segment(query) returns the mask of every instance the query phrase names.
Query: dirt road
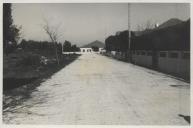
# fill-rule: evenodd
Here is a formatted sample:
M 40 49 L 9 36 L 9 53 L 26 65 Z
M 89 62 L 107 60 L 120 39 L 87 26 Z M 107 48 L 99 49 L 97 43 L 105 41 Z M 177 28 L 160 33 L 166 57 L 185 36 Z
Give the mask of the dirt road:
M 175 79 L 164 74 L 141 67 L 119 61 L 103 56 L 95 54 L 86 54 L 81 56 L 72 63 L 55 74 L 49 79 L 44 82 L 33 92 L 28 100 L 19 105 L 15 106 L 14 110 L 7 108 L 3 115 L 3 122 L 9 124 L 84 124 L 98 124 L 96 125 L 105 124 L 126 124 L 131 125 L 136 124 L 147 125 L 187 125 L 188 123 L 181 117 L 177 114 L 190 115 L 190 89 L 188 83 Z

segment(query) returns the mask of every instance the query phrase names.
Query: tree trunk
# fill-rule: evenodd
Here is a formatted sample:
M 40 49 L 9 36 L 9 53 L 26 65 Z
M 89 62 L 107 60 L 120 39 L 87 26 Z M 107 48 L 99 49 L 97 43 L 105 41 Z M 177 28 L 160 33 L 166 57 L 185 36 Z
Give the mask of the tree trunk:
M 59 64 L 59 59 L 57 49 L 57 43 L 55 41 L 54 45 L 55 43 L 55 53 L 58 66 Z

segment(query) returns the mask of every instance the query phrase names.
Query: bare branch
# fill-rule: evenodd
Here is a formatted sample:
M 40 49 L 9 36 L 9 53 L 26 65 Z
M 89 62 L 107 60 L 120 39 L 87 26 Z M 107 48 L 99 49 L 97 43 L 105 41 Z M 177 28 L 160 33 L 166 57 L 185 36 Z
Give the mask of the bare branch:
M 57 48 L 57 44 L 59 36 L 58 35 L 58 30 L 59 26 L 53 27 L 50 26 L 52 25 L 49 25 L 48 21 L 44 18 L 45 25 L 43 25 L 43 28 L 46 33 L 54 44 L 55 48 L 56 59 L 58 63 L 59 66 L 59 60 Z

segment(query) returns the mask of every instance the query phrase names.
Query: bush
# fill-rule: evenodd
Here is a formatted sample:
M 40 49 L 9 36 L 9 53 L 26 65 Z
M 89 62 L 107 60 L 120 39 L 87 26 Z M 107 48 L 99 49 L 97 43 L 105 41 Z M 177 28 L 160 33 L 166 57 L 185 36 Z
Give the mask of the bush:
M 39 65 L 40 65 L 40 57 L 38 55 L 34 54 L 26 54 L 28 55 L 24 55 L 21 60 L 21 64 L 28 66 Z

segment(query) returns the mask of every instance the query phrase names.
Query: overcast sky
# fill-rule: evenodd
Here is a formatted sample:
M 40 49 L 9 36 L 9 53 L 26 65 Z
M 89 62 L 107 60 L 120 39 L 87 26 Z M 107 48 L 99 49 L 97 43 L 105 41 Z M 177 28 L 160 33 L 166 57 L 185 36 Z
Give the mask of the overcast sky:
M 124 3 L 120 3 L 96 4 L 38 4 L 21 4 L 17 3 L 12 6 L 13 11 L 12 16 L 13 14 L 14 24 L 22 26 L 22 37 L 26 39 L 41 40 L 49 40 L 48 36 L 47 36 L 42 28 L 45 18 L 49 22 L 50 26 L 59 26 L 58 32 L 61 35 L 59 40 L 62 42 L 65 40 L 69 40 L 74 44 L 80 45 L 86 44 L 95 40 L 99 40 L 104 42 L 105 38 L 110 35 L 114 34 L 118 31 L 122 31 L 128 29 L 128 4 Z M 147 4 L 139 3 L 137 4 L 130 4 L 130 25 L 132 30 L 136 30 L 138 25 L 144 25 L 149 21 L 153 24 L 157 23 L 161 24 L 171 18 L 177 18 L 183 20 L 187 20 L 190 16 L 190 9 L 189 4 Z

